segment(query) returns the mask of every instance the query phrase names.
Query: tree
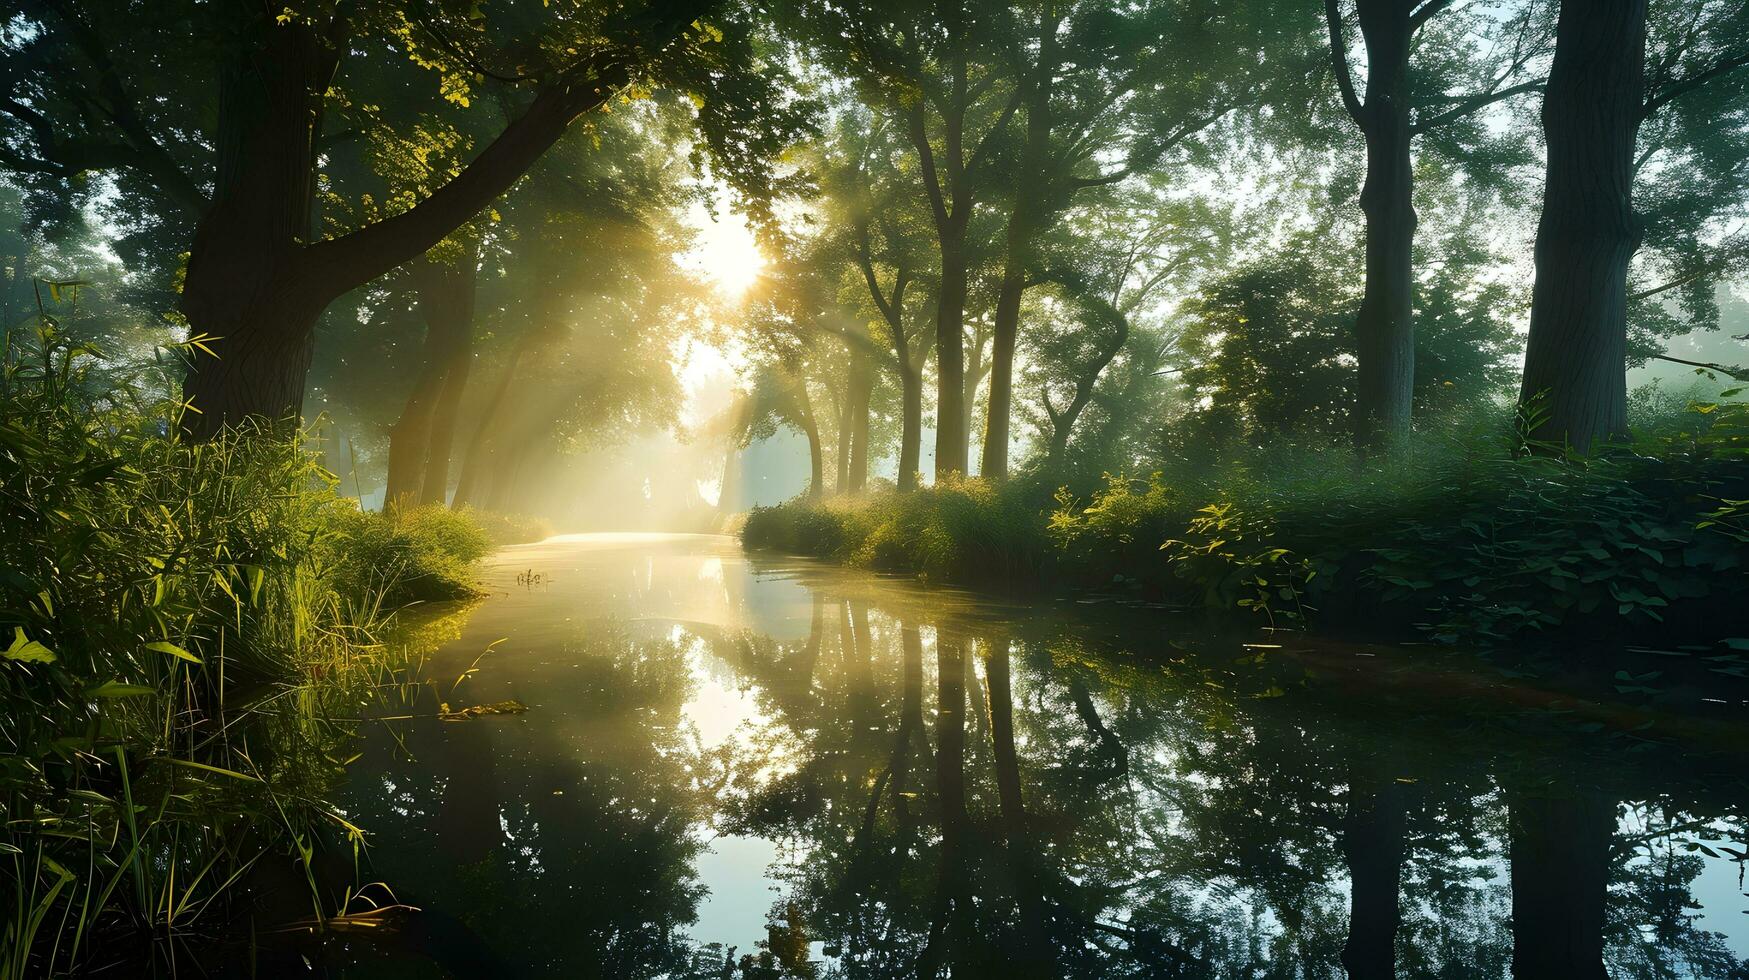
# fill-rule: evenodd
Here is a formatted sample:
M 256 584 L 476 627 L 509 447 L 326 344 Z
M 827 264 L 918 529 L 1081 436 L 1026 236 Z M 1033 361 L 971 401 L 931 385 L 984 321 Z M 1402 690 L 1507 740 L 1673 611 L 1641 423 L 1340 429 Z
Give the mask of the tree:
M 1110 3 L 1045 0 L 1023 6 L 1024 40 L 1004 52 L 1018 81 L 1024 127 L 1018 150 L 1007 153 L 1010 199 L 1000 288 L 994 315 L 988 416 L 980 474 L 996 480 L 1008 475 L 1013 364 L 1024 292 L 1045 274 L 1041 244 L 1079 199 L 1149 173 L 1157 180 L 1212 152 L 1210 135 L 1238 111 L 1276 99 L 1291 104 L 1290 92 L 1302 92 L 1315 24 L 1297 5 L 1251 3 L 1210 6 L 1176 0 L 1153 0 L 1116 9 Z
M 1413 245 L 1417 222 L 1414 200 L 1413 139 L 1471 118 L 1487 106 L 1542 87 L 1534 73 L 1545 45 L 1534 2 L 1509 21 L 1489 28 L 1487 16 L 1465 11 L 1447 13 L 1452 0 L 1356 0 L 1355 8 L 1364 47 L 1366 71 L 1364 100 L 1353 81 L 1340 0 L 1325 0 L 1335 77 L 1345 110 L 1366 139 L 1366 176 L 1359 203 L 1365 219 L 1365 291 L 1355 322 L 1357 369 L 1356 437 L 1363 449 L 1379 451 L 1408 435 L 1413 403 L 1415 350 Z M 1490 35 L 1495 49 L 1483 60 L 1460 43 L 1467 31 Z M 1459 23 L 1436 39 L 1419 36 L 1431 22 L 1455 18 Z
M 1711 302 L 1704 285 L 1732 266 L 1740 247 L 1728 239 L 1708 250 L 1702 227 L 1726 213 L 1741 213 L 1749 197 L 1749 181 L 1737 174 L 1684 187 L 1685 179 L 1721 166 L 1733 174 L 1749 156 L 1740 114 L 1711 117 L 1714 99 L 1742 92 L 1749 59 L 1749 14 L 1731 4 L 1687 3 L 1661 8 L 1659 24 L 1668 29 L 1647 58 L 1647 3 L 1634 0 L 1581 11 L 1563 2 L 1542 121 L 1549 151 L 1543 208 L 1537 231 L 1535 287 L 1520 402 L 1539 439 L 1583 452 L 1627 434 L 1625 366 L 1628 354 L 1627 316 L 1630 305 L 1675 288 L 1692 287 L 1687 302 L 1705 312 Z M 1629 267 L 1646 234 L 1645 218 L 1635 211 L 1634 194 L 1646 167 L 1662 158 L 1672 179 L 1661 187 L 1658 238 L 1664 263 L 1688 267 L 1667 284 L 1629 293 Z M 1641 126 L 1655 120 L 1653 139 L 1640 141 Z
M 798 0 L 787 8 L 805 48 L 842 76 L 853 79 L 865 104 L 903 135 L 916 159 L 915 177 L 926 199 L 937 257 L 934 342 L 937 369 L 936 474 L 968 473 L 969 461 L 966 415 L 964 329 L 973 258 L 969 234 L 980 200 L 990 196 L 995 157 L 1021 99 L 996 53 L 1011 35 L 1006 6 L 982 2 L 927 3 L 916 0 L 883 4 L 835 5 Z
M 750 27 L 710 15 L 710 0 L 685 0 L 620 11 L 588 2 L 508 15 L 490 31 L 472 3 L 444 3 L 406 14 L 394 5 L 309 2 L 285 8 L 251 7 L 239 16 L 201 3 L 175 6 L 94 0 L 33 8 L 37 28 L 7 50 L 5 72 L 24 79 L 24 97 L 0 106 L 24 150 L 12 154 L 12 165 L 68 179 L 123 168 L 198 217 L 179 306 L 192 331 L 209 337 L 216 354 L 193 360 L 184 385 L 191 434 L 201 438 L 248 417 L 278 419 L 301 411 L 315 320 L 334 298 L 424 253 L 510 187 L 577 118 L 594 112 L 634 85 L 667 85 L 700 95 L 699 128 L 729 179 L 753 189 L 764 182 L 762 160 L 783 139 L 773 135 L 798 119 L 784 109 L 772 71 L 752 54 Z M 436 69 L 446 97 L 464 103 L 482 76 L 530 94 L 515 118 L 459 173 L 405 210 L 339 237 L 317 241 L 311 219 L 329 120 L 343 100 L 345 56 L 362 37 L 391 37 L 406 56 Z M 181 27 L 198 37 L 196 77 L 217 78 L 217 91 L 160 120 L 141 110 L 141 77 L 160 65 L 150 46 Z M 212 170 L 210 190 L 177 163 L 173 149 L 186 141 L 202 148 Z M 71 136 L 39 123 L 56 105 L 90 106 Z M 201 107 L 217 104 L 210 131 L 202 131 Z M 56 53 L 89 69 L 60 71 Z

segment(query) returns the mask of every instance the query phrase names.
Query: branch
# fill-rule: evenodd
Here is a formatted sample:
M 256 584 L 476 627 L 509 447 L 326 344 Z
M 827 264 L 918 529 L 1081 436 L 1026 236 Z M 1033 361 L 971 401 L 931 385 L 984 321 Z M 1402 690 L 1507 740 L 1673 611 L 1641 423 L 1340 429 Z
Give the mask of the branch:
M 1427 0 L 1421 7 L 1412 13 L 1410 17 L 1410 28 L 1411 32 L 1418 30 L 1425 22 L 1451 5 L 1452 0 Z
M 914 146 L 918 153 L 924 185 L 938 230 L 948 228 L 949 216 L 943 196 L 933 152 L 928 139 L 923 105 L 920 99 L 907 113 L 910 124 L 908 128 Z
M 461 173 L 410 209 L 346 235 L 309 246 L 304 253 L 305 266 L 318 287 L 334 297 L 375 278 L 425 252 L 509 189 L 579 116 L 600 108 L 631 78 L 631 59 L 622 51 L 615 49 L 596 53 L 565 81 L 542 90 L 524 114 L 508 125 Z
M 1349 64 L 1347 47 L 1342 28 L 1342 21 L 1338 0 L 1325 0 L 1325 10 L 1330 36 L 1333 66 L 1344 107 L 1356 124 L 1364 128 L 1364 107 L 1357 96 Z
M 1641 119 L 1645 120 L 1676 99 L 1716 79 L 1749 65 L 1749 48 L 1722 56 L 1715 64 L 1687 78 L 1674 82 L 1646 102 L 1642 110 Z
M 975 150 L 971 161 L 965 169 L 964 178 L 969 182 L 987 158 L 990 146 L 997 134 L 1004 130 L 1023 102 L 1023 93 L 1018 85 L 996 120 L 986 132 Z
M 1412 133 L 1419 134 L 1454 121 L 1488 106 L 1520 94 L 1543 91 L 1545 84 L 1541 80 L 1528 82 L 1490 92 L 1485 92 L 1457 102 L 1452 108 L 1438 114 L 1416 122 L 1411 128 Z
M 95 28 L 86 22 L 64 2 L 53 4 L 57 17 L 66 25 L 75 44 L 99 72 L 98 92 L 102 99 L 101 106 L 127 140 L 135 155 L 133 167 L 147 177 L 174 203 L 197 216 L 206 211 L 209 201 L 193 180 L 148 129 L 139 115 L 133 98 L 126 88 L 105 44 Z
M 1738 381 L 1749 381 L 1749 368 L 1735 365 L 1725 365 L 1716 363 L 1693 361 L 1662 354 L 1652 354 L 1652 358 L 1714 371 L 1724 374 Z
M 1708 265 L 1660 285 L 1639 291 L 1628 296 L 1627 301 L 1632 302 L 1645 299 L 1692 283 L 1718 270 Z

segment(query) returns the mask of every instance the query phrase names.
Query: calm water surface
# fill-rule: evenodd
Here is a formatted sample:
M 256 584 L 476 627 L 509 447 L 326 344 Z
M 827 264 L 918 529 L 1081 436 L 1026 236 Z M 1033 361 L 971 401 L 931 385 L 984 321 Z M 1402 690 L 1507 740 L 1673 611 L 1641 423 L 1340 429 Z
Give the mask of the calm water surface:
M 413 719 L 373 727 L 340 804 L 370 834 L 364 873 L 425 912 L 396 940 L 347 939 L 311 955 L 315 968 L 346 977 L 885 977 L 889 976 L 1298 977 L 1376 976 L 1497 977 L 1571 975 L 1571 957 L 1601 948 L 1612 977 L 1749 977 L 1749 898 L 1744 895 L 1744 745 L 1729 725 L 1677 730 L 1679 745 L 1654 716 L 1552 697 L 1509 681 L 1463 682 L 1377 663 L 1394 652 L 1181 633 L 1163 613 L 1050 602 L 1010 606 L 816 565 L 748 559 L 731 538 L 587 534 L 503 550 L 488 569 L 492 598 L 457 617 L 461 632 L 431 659 Z M 434 707 L 524 701 L 527 713 L 443 723 Z

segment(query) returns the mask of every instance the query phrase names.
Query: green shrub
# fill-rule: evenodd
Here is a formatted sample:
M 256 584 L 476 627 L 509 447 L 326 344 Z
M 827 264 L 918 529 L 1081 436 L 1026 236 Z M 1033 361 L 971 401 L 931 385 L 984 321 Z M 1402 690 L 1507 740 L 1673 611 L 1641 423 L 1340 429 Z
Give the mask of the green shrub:
M 332 555 L 337 592 L 348 595 L 379 594 L 390 605 L 467 597 L 476 593 L 474 565 L 490 551 L 492 544 L 472 513 L 460 513 L 433 505 L 376 514 L 350 511 L 335 519 L 324 541 Z
M 465 506 L 459 511 L 481 529 L 491 546 L 502 546 L 537 542 L 549 537 L 555 532 L 547 519 L 525 515 L 505 514 Z

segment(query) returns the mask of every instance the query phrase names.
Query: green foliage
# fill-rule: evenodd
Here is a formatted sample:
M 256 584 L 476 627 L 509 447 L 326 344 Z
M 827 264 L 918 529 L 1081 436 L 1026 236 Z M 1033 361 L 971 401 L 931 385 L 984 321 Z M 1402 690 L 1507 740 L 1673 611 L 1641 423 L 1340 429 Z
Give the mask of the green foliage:
M 1749 591 L 1741 550 L 1749 531 L 1749 459 L 1743 450 L 1742 404 L 1694 406 L 1642 449 L 1651 455 L 1576 460 L 1515 453 L 1497 430 L 1445 445 L 1423 438 L 1398 457 L 1359 468 L 1350 453 L 1311 450 L 1234 453 L 1220 470 L 1136 480 L 1113 476 L 1084 502 L 1065 488 L 1048 508 L 1031 507 L 1023 489 L 967 481 L 928 491 L 755 510 L 743 534 L 747 546 L 818 555 L 965 584 L 1036 586 L 1046 581 L 1187 605 L 1257 612 L 1275 627 L 1308 623 L 1417 631 L 1448 641 L 1483 642 L 1556 629 L 1599 629 L 1714 640 L 1729 634 Z
M 466 507 L 459 512 L 477 527 L 492 546 L 500 546 L 538 542 L 554 534 L 553 526 L 543 518 L 517 514 L 508 514 Z
M 741 532 L 747 547 L 828 557 L 879 570 L 911 572 L 931 581 L 1020 585 L 1037 580 L 1047 556 L 1043 522 L 1018 489 L 996 487 L 979 479 L 952 479 L 909 493 L 887 491 L 852 500 L 834 499 L 815 504 L 793 502 L 773 507 L 755 507 Z
M 8 815 L 0 855 L 16 883 L 19 914 L 0 937 L 0 978 L 42 975 L 91 962 L 112 944 L 141 930 L 174 936 L 224 912 L 228 892 L 264 854 L 285 853 L 307 862 L 319 836 L 338 833 L 358 841 L 358 830 L 320 804 L 323 790 L 343 772 L 334 759 L 345 733 L 325 722 L 337 702 L 353 713 L 389 657 L 380 639 L 391 603 L 471 592 L 468 565 L 486 549 L 484 533 L 461 516 L 418 511 L 392 518 L 360 514 L 301 440 L 240 431 L 201 445 L 171 439 L 182 405 L 142 394 L 163 381 L 143 373 L 119 380 L 99 376 L 95 349 L 68 341 L 46 322 L 29 348 L 7 340 L 0 368 L 0 596 L 0 634 L 10 639 L 0 661 L 0 798 Z

